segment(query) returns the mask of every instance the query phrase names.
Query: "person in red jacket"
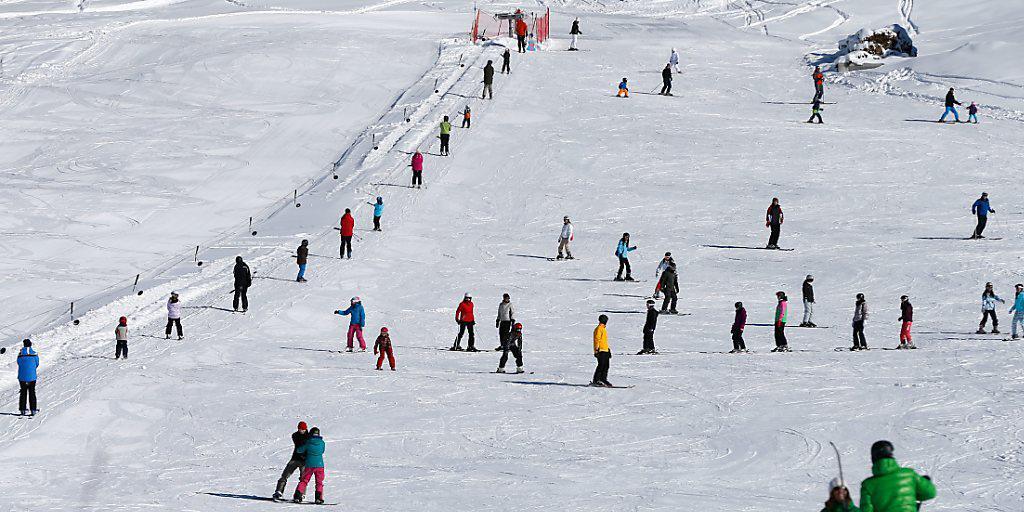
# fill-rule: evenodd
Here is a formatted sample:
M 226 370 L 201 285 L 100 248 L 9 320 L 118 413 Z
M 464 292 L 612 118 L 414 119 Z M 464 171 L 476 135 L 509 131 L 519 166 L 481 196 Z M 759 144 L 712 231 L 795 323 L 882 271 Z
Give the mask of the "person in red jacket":
M 526 22 L 521 18 L 525 15 L 521 11 L 517 11 L 516 27 L 516 31 L 518 46 L 518 53 L 526 53 L 526 40 L 528 29 Z
M 351 259 L 352 251 L 352 239 L 354 231 L 354 218 L 351 213 L 351 210 L 346 208 L 345 212 L 340 221 L 340 237 L 341 241 L 340 248 L 340 258 L 344 258 L 346 255 L 346 248 L 348 258 Z
M 823 74 L 821 71 L 819 66 L 816 66 L 812 75 L 815 85 L 815 93 L 814 100 L 823 101 Z
M 413 155 L 411 160 L 412 176 L 412 186 L 418 188 L 422 188 L 422 176 L 424 160 L 422 153 L 417 150 Z
M 386 357 L 392 371 L 396 371 L 396 364 L 392 344 L 387 327 L 382 327 L 379 335 L 375 342 L 373 349 L 375 355 L 379 354 L 376 366 L 376 370 L 382 370 L 382 365 Z
M 475 340 L 474 327 L 475 323 L 474 314 L 474 306 L 471 295 L 467 293 L 462 301 L 456 309 L 455 319 L 459 326 L 459 332 L 455 341 L 450 350 L 455 351 L 462 351 L 461 342 L 464 333 L 468 330 L 468 345 L 465 350 L 468 352 L 480 352 L 475 346 Z

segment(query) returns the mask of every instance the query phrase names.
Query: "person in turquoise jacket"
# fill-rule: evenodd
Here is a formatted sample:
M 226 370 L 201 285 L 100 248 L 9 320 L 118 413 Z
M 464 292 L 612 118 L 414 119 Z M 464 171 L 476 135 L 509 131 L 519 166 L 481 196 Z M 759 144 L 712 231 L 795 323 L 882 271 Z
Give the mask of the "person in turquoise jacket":
M 629 246 L 629 233 L 623 233 L 622 237 L 618 243 L 615 253 L 619 261 L 619 267 L 615 281 L 631 281 L 635 280 L 631 276 L 631 269 L 627 254 L 637 249 L 637 246 Z M 625 269 L 625 276 L 623 279 L 623 272 Z
M 323 456 L 325 449 L 325 443 L 322 438 L 318 427 L 314 427 L 309 431 L 310 437 L 305 444 L 297 448 L 296 452 L 305 457 L 305 464 L 302 470 L 300 479 L 293 498 L 294 503 L 299 503 L 303 501 L 310 478 L 315 477 L 315 503 L 324 504 L 323 494 L 324 490 L 325 470 Z
M 366 345 L 363 337 L 362 330 L 365 325 L 365 312 L 360 299 L 357 295 L 351 299 L 350 307 L 345 310 L 336 310 L 335 314 L 343 316 L 351 315 L 349 328 L 347 335 L 347 352 L 353 352 L 353 346 L 354 338 L 358 338 L 359 343 L 362 351 L 366 351 Z
M 1019 283 L 1015 285 L 1015 299 L 1012 307 L 1010 308 L 1009 313 L 1013 313 L 1011 328 L 1011 339 L 1018 339 L 1018 326 L 1022 327 L 1022 333 L 1024 333 L 1024 284 Z
M 25 415 L 30 414 L 35 415 L 38 411 L 35 389 L 37 378 L 37 371 L 39 364 L 39 359 L 37 354 L 32 347 L 32 342 L 28 339 L 23 340 L 23 347 L 17 357 L 19 388 L 19 400 L 20 414 Z
M 929 476 L 922 476 L 910 468 L 901 467 L 893 457 L 894 448 L 891 442 L 883 440 L 874 443 L 871 448 L 872 476 L 862 482 L 860 492 L 860 512 L 918 512 L 920 502 L 933 499 L 936 495 L 936 489 Z
M 382 197 L 377 196 L 375 203 L 366 203 L 372 205 L 374 209 L 373 212 L 374 217 L 373 221 L 374 225 L 373 231 L 382 231 L 380 226 L 380 222 L 384 209 L 384 205 Z

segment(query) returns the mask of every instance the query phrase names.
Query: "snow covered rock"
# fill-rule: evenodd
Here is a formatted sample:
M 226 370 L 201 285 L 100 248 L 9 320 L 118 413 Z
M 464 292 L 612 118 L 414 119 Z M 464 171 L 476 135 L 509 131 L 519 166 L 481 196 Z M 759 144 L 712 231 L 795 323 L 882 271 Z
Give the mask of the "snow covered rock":
M 895 24 L 890 26 L 874 30 L 863 29 L 838 42 L 839 50 L 836 54 L 835 63 L 840 70 L 876 67 L 881 66 L 884 58 L 892 56 L 907 57 L 917 57 L 917 50 L 907 30 L 902 25 Z

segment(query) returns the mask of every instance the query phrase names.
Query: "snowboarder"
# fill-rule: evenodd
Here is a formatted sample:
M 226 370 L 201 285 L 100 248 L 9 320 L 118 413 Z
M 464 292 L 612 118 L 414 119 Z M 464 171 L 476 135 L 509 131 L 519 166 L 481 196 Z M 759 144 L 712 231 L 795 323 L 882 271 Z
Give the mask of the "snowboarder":
M 667 269 L 663 272 L 659 281 L 660 289 L 664 294 L 664 299 L 660 313 L 678 314 L 677 308 L 678 294 L 679 290 L 678 277 L 676 271 L 676 266 L 674 262 L 670 262 Z
M 440 124 L 440 152 L 441 156 L 449 156 L 450 152 L 449 145 L 451 129 L 452 129 L 448 116 L 444 116 L 442 121 Z
M 661 91 L 659 95 L 672 96 L 671 92 L 672 82 L 672 74 L 670 64 L 666 64 L 665 68 L 662 71 L 663 85 Z
M 582 33 L 579 27 L 579 19 L 578 17 L 572 22 L 570 33 L 571 37 L 571 41 L 569 49 L 571 51 L 578 51 L 577 45 L 579 37 Z
M 508 339 L 512 331 L 512 327 L 515 322 L 514 317 L 514 312 L 510 300 L 510 295 L 506 292 L 498 306 L 495 325 L 499 335 L 499 346 L 494 350 L 498 351 L 503 350 L 507 345 Z
M 897 349 L 913 349 L 917 347 L 913 345 L 911 332 L 913 321 L 913 307 L 907 295 L 900 296 L 901 304 L 901 315 L 898 320 L 901 322 L 900 339 L 900 343 Z
M 517 9 L 515 28 L 517 38 L 518 50 L 519 53 L 526 53 L 527 50 L 526 39 L 528 31 L 528 27 L 526 23 L 523 19 L 524 15 L 521 11 Z
M 568 216 L 563 216 L 563 225 L 559 237 L 558 251 L 556 259 L 560 260 L 563 259 L 563 251 L 564 249 L 566 259 L 574 259 L 571 252 L 570 244 L 574 239 L 574 228 Z
M 479 350 L 475 348 L 475 338 L 474 327 L 475 323 L 474 312 L 474 305 L 470 294 L 466 293 L 462 302 L 458 305 L 455 315 L 455 319 L 460 328 L 456 339 L 450 350 L 455 351 L 462 351 L 461 342 L 463 336 L 468 330 L 468 344 L 466 350 L 468 352 L 478 352 Z
M 487 99 L 488 97 L 493 100 L 493 90 L 492 88 L 494 71 L 492 60 L 488 60 L 487 63 L 483 69 L 483 86 L 482 99 Z
M 386 357 L 392 371 L 396 371 L 396 364 L 391 340 L 389 335 L 389 331 L 387 327 L 382 327 L 373 347 L 374 356 L 379 354 L 376 365 L 376 370 L 382 370 L 382 365 Z
M 766 227 L 770 228 L 770 237 L 766 249 L 779 249 L 778 242 L 781 229 L 781 225 L 784 221 L 784 215 L 778 198 L 773 198 L 771 204 L 766 213 Z
M 296 280 L 298 282 L 308 282 L 304 277 L 307 265 L 309 251 L 308 246 L 309 242 L 305 239 L 301 241 L 300 245 L 296 250 L 296 260 L 298 267 L 298 272 Z
M 618 243 L 615 253 L 619 262 L 619 266 L 617 275 L 614 281 L 631 281 L 635 280 L 631 276 L 631 269 L 628 257 L 628 253 L 637 249 L 637 246 L 629 246 L 629 233 L 623 233 L 622 237 Z M 625 269 L 625 276 L 623 279 L 623 272 Z
M 301 472 L 300 480 L 292 500 L 296 503 L 302 503 L 309 480 L 315 476 L 315 504 L 324 504 L 323 494 L 324 490 L 325 468 L 323 457 L 325 446 L 318 427 L 313 427 L 309 432 L 310 438 L 300 447 L 295 451 L 304 457 L 304 466 Z
M 1015 298 L 1014 303 L 1009 312 L 1013 314 L 1011 326 L 1011 339 L 1015 340 L 1019 338 L 1018 333 L 1018 326 L 1020 326 L 1022 330 L 1022 334 L 1024 334 L 1024 284 L 1018 283 L 1015 287 Z
M 422 188 L 422 178 L 424 157 L 418 150 L 413 154 L 410 166 L 412 169 L 412 186 L 416 188 Z
M 181 323 L 182 307 L 178 294 L 172 290 L 167 305 L 167 312 L 168 319 L 165 330 L 165 338 L 169 340 L 173 325 L 176 329 L 178 340 L 183 340 L 183 332 Z
M 627 77 L 623 77 L 622 80 L 618 86 L 618 90 L 617 97 L 624 97 L 629 98 L 628 83 Z
M 858 508 L 853 505 L 853 501 L 847 488 L 844 483 L 838 478 L 833 478 L 829 484 L 829 499 L 825 502 L 824 507 L 820 512 L 860 512 Z
M 350 209 L 346 208 L 344 213 L 340 220 L 340 242 L 339 259 L 345 258 L 347 251 L 347 257 L 351 260 L 352 250 L 352 241 L 354 234 L 354 227 L 355 221 Z
M 19 408 L 21 415 L 35 415 L 38 411 L 36 392 L 37 370 L 39 366 L 39 361 L 38 354 L 33 350 L 31 340 L 25 339 L 23 342 L 23 347 L 18 354 L 17 358 L 19 389 Z
M 868 350 L 864 333 L 864 326 L 865 322 L 868 317 L 868 309 L 866 303 L 865 297 L 863 293 L 856 294 L 855 309 L 852 322 L 853 334 L 853 342 L 852 351 L 864 350 Z
M 731 329 L 733 348 L 729 353 L 744 353 L 748 352 L 743 337 L 743 333 L 747 317 L 747 314 L 742 302 L 735 302 L 735 313 L 734 320 Z
M 800 325 L 800 327 L 818 327 L 813 323 L 814 303 L 813 276 L 809 274 L 806 277 L 802 285 L 802 297 L 804 310 L 803 313 L 803 320 Z
M 815 86 L 815 90 L 814 101 L 823 101 L 823 83 L 824 79 L 823 74 L 819 66 L 815 66 L 812 76 Z
M 252 284 L 252 278 L 250 268 L 243 260 L 241 256 L 236 256 L 235 263 L 233 270 L 234 289 L 233 298 L 233 309 L 237 312 L 241 303 L 242 313 L 246 312 L 248 307 L 247 290 Z
M 501 73 L 505 73 L 510 74 L 510 51 L 507 47 L 502 54 L 503 63 L 502 64 Z
M 881 440 L 874 443 L 871 448 L 872 476 L 862 481 L 860 489 L 860 512 L 918 512 L 921 502 L 933 499 L 936 495 L 936 489 L 929 476 L 922 476 L 912 469 L 899 466 L 893 456 L 894 448 L 891 442 Z
M 956 100 L 954 94 L 954 88 L 951 87 L 945 97 L 945 108 L 944 112 L 938 121 L 941 123 L 945 121 L 946 116 L 951 112 L 954 116 L 955 122 L 959 122 L 959 118 L 957 110 L 955 109 L 955 105 L 962 105 L 962 103 Z
M 115 349 L 115 360 L 119 359 L 123 356 L 126 360 L 128 357 L 128 322 L 126 317 L 121 316 L 118 324 L 114 331 L 116 344 Z
M 277 483 L 273 497 L 274 501 L 279 500 L 283 497 L 286 487 L 288 478 L 297 470 L 301 470 L 305 463 L 305 458 L 303 454 L 299 453 L 299 448 L 305 445 L 310 437 L 306 422 L 300 421 L 297 426 L 297 430 L 290 435 L 294 446 L 293 451 Z
M 976 103 L 972 101 L 968 108 L 968 114 L 969 114 L 967 122 L 969 123 L 973 121 L 976 125 L 979 122 L 977 117 L 978 107 Z
M 461 127 L 467 129 L 471 128 L 471 108 L 467 105 L 464 109 L 463 114 L 463 118 Z
M 1005 301 L 995 294 L 993 288 L 993 283 L 987 282 L 981 297 L 983 315 L 976 334 L 986 334 L 984 329 L 986 324 L 987 318 L 991 316 L 992 322 L 992 334 L 999 334 L 998 325 L 998 320 L 996 314 L 996 302 L 1005 303 Z
M 812 113 L 810 118 L 805 122 L 809 123 L 813 123 L 816 118 L 819 124 L 823 124 L 823 120 L 820 113 L 823 109 L 821 107 L 821 99 L 815 98 L 812 103 Z
M 608 320 L 608 316 L 603 314 L 599 316 L 599 322 L 593 333 L 593 337 L 594 355 L 597 360 L 597 366 L 595 370 L 591 385 L 601 387 L 613 387 L 611 383 L 607 381 L 611 355 L 606 327 Z
M 380 226 L 380 222 L 384 209 L 384 205 L 382 197 L 379 196 L 376 198 L 376 202 L 367 202 L 367 204 L 373 206 L 373 231 L 382 231 Z
M 344 316 L 350 316 L 350 324 L 347 333 L 347 352 L 353 352 L 354 348 L 354 338 L 358 339 L 361 351 L 365 352 L 366 346 L 362 331 L 366 322 L 365 311 L 361 301 L 360 297 L 356 296 L 351 299 L 349 308 L 342 310 L 336 310 L 334 314 Z
M 643 344 L 642 348 L 636 355 L 653 354 L 657 354 L 654 341 L 654 333 L 656 329 L 659 313 L 655 306 L 655 301 L 652 299 L 646 302 L 647 307 L 645 323 L 643 327 Z
M 788 316 L 788 301 L 785 292 L 779 290 L 776 295 L 778 301 L 774 316 L 774 337 L 776 346 L 771 352 L 787 352 L 791 351 L 784 332 Z
M 670 56 L 669 63 L 672 67 L 676 73 L 682 73 L 678 66 L 679 62 L 679 57 L 676 48 L 672 48 Z
M 978 239 L 985 238 L 982 234 L 987 224 L 987 217 L 989 213 L 995 213 L 995 210 L 991 208 L 987 192 L 983 192 L 980 198 L 975 201 L 972 205 L 972 214 L 977 214 L 977 225 L 970 239 Z
M 522 353 L 522 323 L 515 323 L 512 331 L 505 342 L 503 342 L 502 353 L 496 373 L 505 373 L 504 369 L 508 359 L 509 351 L 513 355 L 517 367 L 516 374 L 524 373 Z

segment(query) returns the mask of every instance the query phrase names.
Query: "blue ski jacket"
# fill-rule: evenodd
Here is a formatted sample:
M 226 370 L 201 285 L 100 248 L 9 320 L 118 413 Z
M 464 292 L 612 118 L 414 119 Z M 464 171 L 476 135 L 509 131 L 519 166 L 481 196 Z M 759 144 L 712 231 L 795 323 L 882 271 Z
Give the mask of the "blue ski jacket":
M 1016 296 L 1014 303 L 1009 312 L 1014 313 L 1018 315 L 1024 315 L 1024 291 Z
M 365 326 L 365 312 L 361 302 L 357 302 L 345 310 L 338 310 L 334 313 L 344 316 L 351 315 L 350 324 L 353 324 L 361 326 Z
M 19 353 L 17 358 L 18 370 L 18 380 L 22 382 L 32 382 L 37 380 L 37 369 L 39 365 L 39 359 L 37 353 L 30 347 L 23 347 Z
M 979 216 L 986 217 L 988 213 L 995 211 L 990 207 L 990 203 L 988 199 L 978 199 L 973 203 L 972 208 L 972 214 L 975 213 Z
M 630 247 L 624 242 L 620 240 L 615 251 L 615 255 L 622 258 L 628 258 L 628 253 L 634 251 L 637 247 Z

